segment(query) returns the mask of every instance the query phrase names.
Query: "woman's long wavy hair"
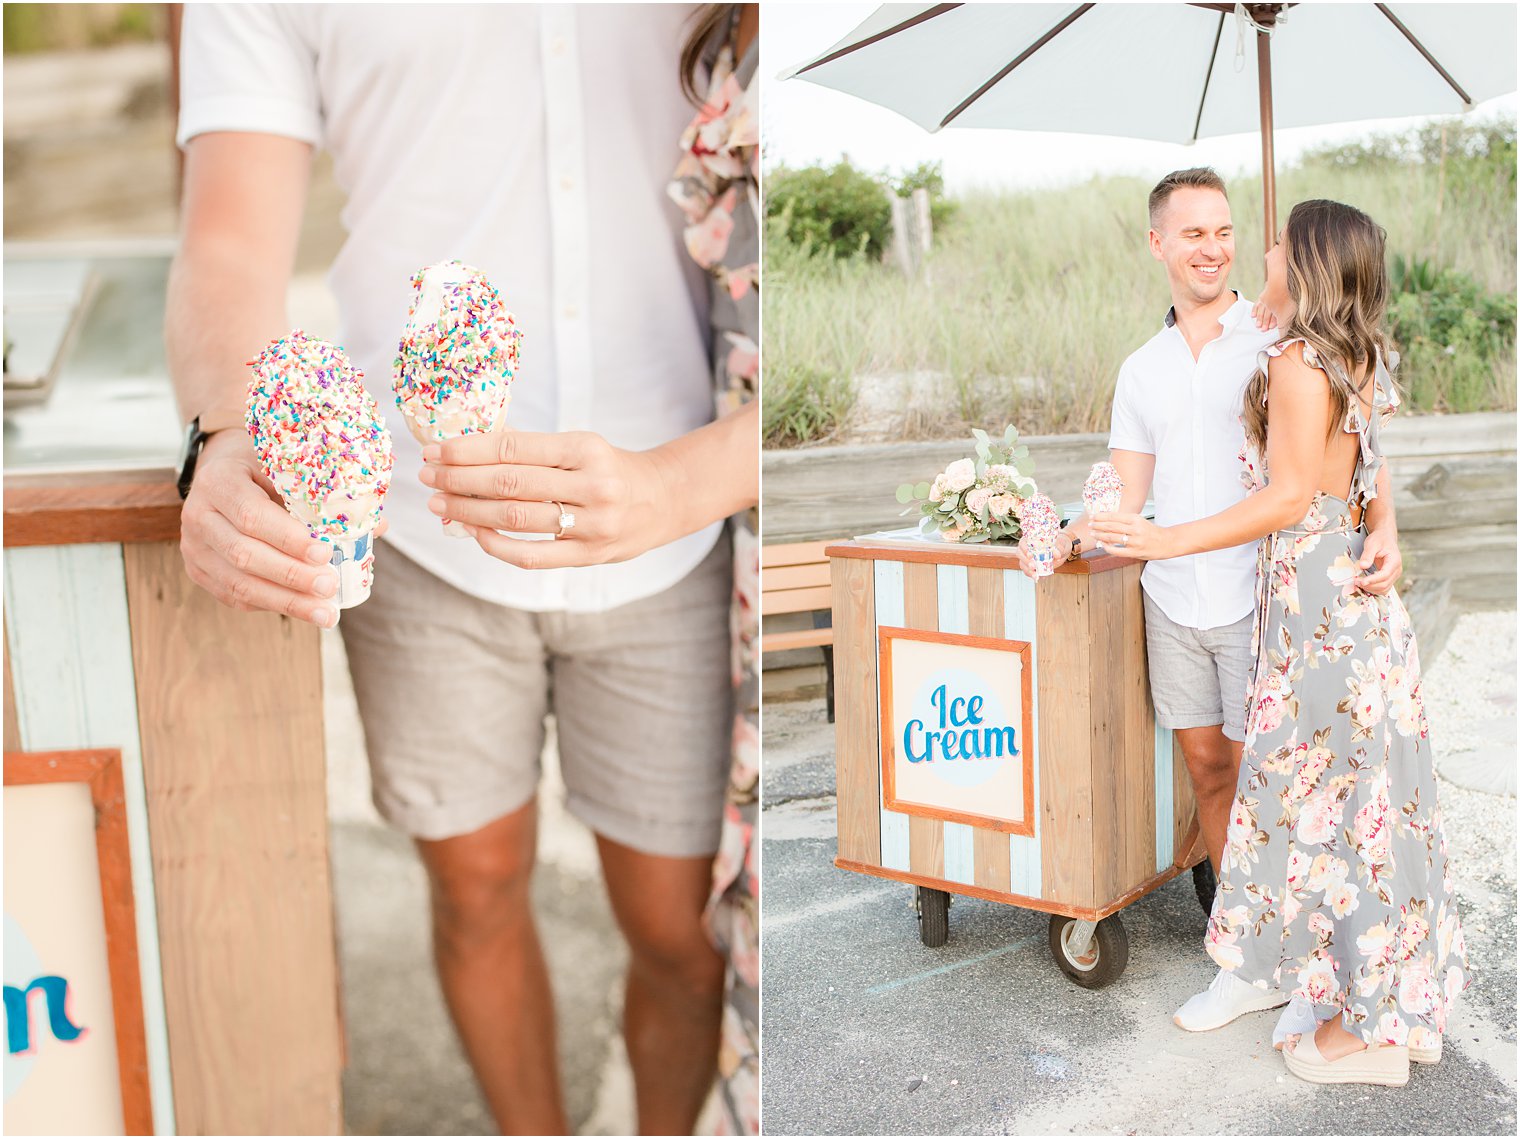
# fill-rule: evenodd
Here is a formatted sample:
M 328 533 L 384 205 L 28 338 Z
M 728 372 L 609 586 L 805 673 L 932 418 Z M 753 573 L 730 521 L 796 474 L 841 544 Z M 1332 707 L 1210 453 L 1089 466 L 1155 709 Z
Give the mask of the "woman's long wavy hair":
M 689 18 L 689 30 L 680 54 L 679 65 L 679 78 L 682 90 L 690 102 L 700 108 L 707 93 L 697 90 L 699 67 L 710 40 L 721 30 L 725 30 L 737 19 L 736 4 L 703 4 Z
M 1297 309 L 1283 334 L 1283 339 L 1303 338 L 1315 349 L 1330 378 L 1332 435 L 1343 424 L 1348 410 L 1380 359 L 1388 360 L 1389 342 L 1383 327 L 1390 289 L 1385 259 L 1386 232 L 1365 213 L 1349 205 L 1329 200 L 1308 200 L 1295 205 L 1283 230 L 1288 292 Z M 1267 375 L 1259 371 L 1247 388 L 1243 415 L 1247 439 L 1259 450 L 1265 450 Z

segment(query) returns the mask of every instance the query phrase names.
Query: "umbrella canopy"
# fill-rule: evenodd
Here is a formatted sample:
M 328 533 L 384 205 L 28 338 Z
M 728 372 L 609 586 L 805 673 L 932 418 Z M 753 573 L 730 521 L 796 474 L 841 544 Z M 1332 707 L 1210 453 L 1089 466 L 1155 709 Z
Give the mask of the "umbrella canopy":
M 1516 7 L 1511 4 L 1019 4 L 886 4 L 829 50 L 784 74 L 845 92 L 894 110 L 929 131 L 955 126 L 1099 134 L 1186 144 L 1204 137 L 1261 130 L 1268 243 L 1276 232 L 1271 141 L 1274 128 L 1459 111 L 1516 88 Z

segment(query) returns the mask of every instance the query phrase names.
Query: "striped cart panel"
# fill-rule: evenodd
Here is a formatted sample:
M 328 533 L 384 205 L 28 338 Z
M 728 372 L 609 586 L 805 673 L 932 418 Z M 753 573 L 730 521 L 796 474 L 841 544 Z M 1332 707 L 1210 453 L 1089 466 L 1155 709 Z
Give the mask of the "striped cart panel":
M 14 690 L 17 735 L 21 750 L 32 752 L 99 747 L 120 749 L 150 1088 L 155 1134 L 175 1134 L 168 1034 L 130 628 L 123 550 L 117 543 L 14 547 L 4 550 L 5 621 Z
M 956 565 L 937 565 L 938 616 L 938 631 L 961 634 L 970 634 L 969 618 L 968 567 Z M 942 824 L 944 875 L 947 880 L 967 884 L 975 884 L 974 828 L 966 823 L 947 822 Z
M 907 815 L 887 810 L 884 804 L 880 787 L 880 743 L 878 730 L 872 733 L 877 742 L 873 761 L 878 772 L 876 804 L 880 812 L 880 865 L 889 869 L 904 871 L 910 870 L 910 821 Z M 875 577 L 875 626 L 904 627 L 908 625 L 905 603 L 905 563 L 895 561 L 877 560 L 872 563 Z M 880 692 L 873 688 L 868 706 L 870 715 L 875 717 Z M 873 660 L 879 652 L 879 637 L 873 637 Z
M 1009 888 L 1012 893 L 1035 898 L 1044 897 L 1041 849 L 1043 839 L 1041 822 L 1043 814 L 1041 744 L 1043 733 L 1040 716 L 1040 697 L 1041 687 L 1039 662 L 1041 654 L 1036 617 L 1036 584 L 1020 571 L 1009 570 L 1001 572 L 1004 616 L 1002 635 L 1010 640 L 1031 642 L 1033 670 L 1034 733 L 1032 743 L 1035 778 L 1036 829 L 1032 836 L 1011 835 L 1008 839 L 1009 853 Z
M 874 551 L 870 557 L 834 557 L 840 860 L 862 868 L 875 867 L 987 896 L 1046 903 L 1056 911 L 1110 908 L 1183 863 L 1196 846 L 1195 802 L 1173 733 L 1156 726 L 1149 694 L 1138 563 L 1087 573 L 1061 573 L 1035 584 L 1016 568 L 892 558 Z M 1027 836 L 886 809 L 883 793 L 878 666 L 882 626 L 997 638 L 1031 644 L 1032 734 L 1028 741 L 1034 776 L 1034 833 Z

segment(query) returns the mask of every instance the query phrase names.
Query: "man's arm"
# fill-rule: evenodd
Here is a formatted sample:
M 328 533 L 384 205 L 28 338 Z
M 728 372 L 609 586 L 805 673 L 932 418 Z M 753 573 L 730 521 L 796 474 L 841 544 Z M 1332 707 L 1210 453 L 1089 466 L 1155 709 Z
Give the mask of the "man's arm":
M 183 418 L 200 417 L 202 430 L 216 432 L 205 443 L 182 515 L 181 548 L 189 577 L 224 603 L 240 609 L 276 611 L 329 628 L 337 611 L 327 602 L 337 587 L 326 547 L 285 511 L 277 493 L 262 473 L 243 423 L 248 377 L 247 364 L 266 344 L 288 332 L 285 299 L 295 256 L 311 163 L 311 147 L 305 142 L 266 134 L 215 132 L 197 136 L 186 145 L 181 243 L 169 277 L 165 336 L 170 370 Z

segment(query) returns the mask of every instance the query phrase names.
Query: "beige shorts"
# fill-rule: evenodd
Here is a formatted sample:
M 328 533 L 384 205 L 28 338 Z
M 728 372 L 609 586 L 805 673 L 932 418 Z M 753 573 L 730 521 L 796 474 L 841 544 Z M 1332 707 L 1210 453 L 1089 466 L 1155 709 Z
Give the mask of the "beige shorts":
M 729 615 L 732 584 L 730 541 L 725 533 L 705 560 L 681 581 L 659 594 L 600 613 L 532 612 L 503 607 L 457 590 L 382 543 L 370 600 L 344 613 L 340 622 L 366 737 L 375 806 L 388 821 L 416 838 L 439 839 L 467 834 L 523 806 L 536 794 L 548 713 L 555 715 L 560 763 L 570 811 L 598 833 L 642 852 L 669 857 L 707 856 L 717 851 L 729 765 L 732 722 Z
M 1251 651 L 1254 617 L 1251 613 L 1229 625 L 1202 631 L 1177 624 L 1145 593 L 1144 606 L 1150 684 L 1157 720 L 1161 727 L 1171 730 L 1220 725 L 1227 739 L 1244 742 L 1247 697 L 1253 662 Z

